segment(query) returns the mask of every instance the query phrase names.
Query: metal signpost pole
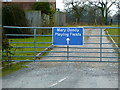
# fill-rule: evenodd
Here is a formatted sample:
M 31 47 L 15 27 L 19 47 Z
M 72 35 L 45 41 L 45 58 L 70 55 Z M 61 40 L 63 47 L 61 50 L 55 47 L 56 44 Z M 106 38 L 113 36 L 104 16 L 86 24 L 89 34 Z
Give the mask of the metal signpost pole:
M 67 45 L 67 60 L 69 60 L 69 45 Z

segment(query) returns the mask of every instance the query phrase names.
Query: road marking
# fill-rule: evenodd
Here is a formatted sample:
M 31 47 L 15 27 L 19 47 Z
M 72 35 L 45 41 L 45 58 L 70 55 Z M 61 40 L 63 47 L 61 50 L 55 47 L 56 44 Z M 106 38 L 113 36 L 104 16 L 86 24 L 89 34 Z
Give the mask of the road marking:
M 51 85 L 50 87 L 52 87 L 60 83 L 68 78 L 68 76 L 64 78 L 59 80 L 58 82 Z

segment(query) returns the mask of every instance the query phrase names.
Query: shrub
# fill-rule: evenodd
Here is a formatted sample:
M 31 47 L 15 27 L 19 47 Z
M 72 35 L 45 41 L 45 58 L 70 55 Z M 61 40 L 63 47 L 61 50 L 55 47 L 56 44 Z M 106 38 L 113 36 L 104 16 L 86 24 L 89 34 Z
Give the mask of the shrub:
M 11 60 L 11 56 L 15 54 L 11 53 L 12 46 L 10 46 L 7 38 L 3 33 L 2 38 L 2 48 L 3 56 L 6 56 L 2 58 L 4 59 L 2 60 L 9 60 L 7 61 Z M 5 52 L 5 53 L 4 54 L 4 52 Z
M 3 5 L 2 10 L 2 22 L 3 26 L 19 26 L 23 27 L 26 26 L 24 27 L 28 26 L 28 22 L 26 18 L 25 13 L 21 8 L 16 5 L 12 4 L 5 4 L 7 5 Z M 30 33 L 30 30 L 26 29 L 12 29 L 4 28 L 4 30 L 3 30 L 6 35 L 6 33 L 9 34 L 14 34 L 12 33 L 17 34 L 21 34 Z
M 32 9 L 35 10 L 39 10 L 43 13 L 48 15 L 49 13 L 50 15 L 51 9 L 50 11 L 50 6 L 49 2 L 36 2 L 32 5 Z

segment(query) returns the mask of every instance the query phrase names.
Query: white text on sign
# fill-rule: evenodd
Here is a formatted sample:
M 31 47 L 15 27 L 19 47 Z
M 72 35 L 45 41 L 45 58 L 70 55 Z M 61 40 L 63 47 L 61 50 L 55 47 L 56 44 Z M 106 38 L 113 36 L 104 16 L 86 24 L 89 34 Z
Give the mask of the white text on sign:
M 67 36 L 65 37 L 74 36 L 81 36 L 81 33 L 79 33 L 79 29 L 68 29 L 70 28 L 66 29 L 62 29 L 58 28 L 56 33 L 55 34 L 55 35 L 60 37 Z

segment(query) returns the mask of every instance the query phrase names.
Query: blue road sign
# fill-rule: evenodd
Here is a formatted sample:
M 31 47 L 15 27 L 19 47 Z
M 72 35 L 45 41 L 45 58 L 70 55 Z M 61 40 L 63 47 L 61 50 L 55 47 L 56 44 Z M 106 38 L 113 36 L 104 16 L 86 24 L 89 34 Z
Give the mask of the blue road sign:
M 52 30 L 52 41 L 53 45 L 83 45 L 83 35 L 84 31 L 82 27 L 53 27 Z

